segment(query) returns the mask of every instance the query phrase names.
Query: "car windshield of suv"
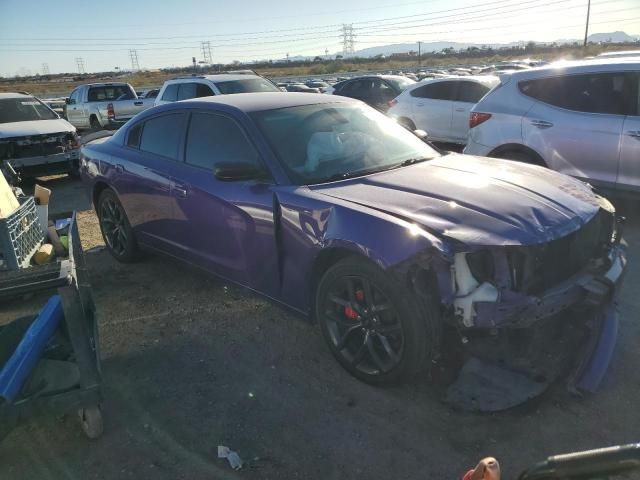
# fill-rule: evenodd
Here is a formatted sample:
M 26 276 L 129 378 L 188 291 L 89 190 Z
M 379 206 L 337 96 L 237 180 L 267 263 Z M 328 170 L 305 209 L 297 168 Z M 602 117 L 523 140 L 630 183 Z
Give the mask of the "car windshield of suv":
M 8 123 L 28 121 L 41 120 L 58 119 L 57 115 L 49 108 L 34 97 L 22 97 L 18 98 L 0 99 L 0 123 Z
M 216 82 L 216 86 L 222 94 L 252 93 L 259 92 L 281 92 L 281 90 L 269 81 L 263 78 L 249 78 L 245 79 L 220 82 Z
M 409 78 L 385 78 L 386 81 L 392 85 L 393 85 L 393 87 L 399 91 L 403 91 L 408 87 L 416 83 L 415 81 Z
M 437 152 L 423 141 L 391 119 L 371 108 L 363 105 L 333 103 L 329 104 L 306 105 L 253 113 L 254 118 L 279 158 L 281 163 L 293 182 L 300 185 L 322 183 L 399 167 L 439 156 Z

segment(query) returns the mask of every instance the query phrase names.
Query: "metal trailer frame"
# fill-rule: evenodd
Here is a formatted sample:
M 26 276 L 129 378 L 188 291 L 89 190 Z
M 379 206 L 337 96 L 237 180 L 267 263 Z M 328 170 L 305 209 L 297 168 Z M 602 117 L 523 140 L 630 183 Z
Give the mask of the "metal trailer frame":
M 91 293 L 88 273 L 80 240 L 75 211 L 69 226 L 69 258 L 56 263 L 0 273 L 0 300 L 37 292 L 56 289 L 61 298 L 65 321 L 58 328 L 70 345 L 69 360 L 77 365 L 80 379 L 79 385 L 64 391 L 18 399 L 12 403 L 0 403 L 0 441 L 22 421 L 47 415 L 59 415 L 78 412 L 83 430 L 89 438 L 97 438 L 102 434 L 103 428 L 102 416 L 100 406 L 102 399 L 100 357 L 98 331 L 95 315 L 95 307 Z

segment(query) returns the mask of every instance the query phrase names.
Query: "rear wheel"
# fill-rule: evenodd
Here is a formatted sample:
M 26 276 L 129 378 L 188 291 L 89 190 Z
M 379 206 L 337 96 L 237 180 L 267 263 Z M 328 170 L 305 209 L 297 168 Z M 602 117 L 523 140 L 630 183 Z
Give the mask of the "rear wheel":
M 98 117 L 92 116 L 90 118 L 90 126 L 92 130 L 101 130 L 102 128 L 97 118 Z
M 497 158 L 505 159 L 529 164 L 541 166 L 547 166 L 535 155 L 522 150 L 506 150 L 490 156 Z
M 97 211 L 102 235 L 108 250 L 118 261 L 125 263 L 129 263 L 135 260 L 138 255 L 138 248 L 134 233 L 130 225 L 125 212 L 115 192 L 109 189 L 106 189 L 100 193 L 97 207 Z
M 417 130 L 416 129 L 416 127 L 413 121 L 405 117 L 402 117 L 397 120 L 397 123 L 411 131 Z
M 426 368 L 434 351 L 435 336 L 431 327 L 435 326 L 436 318 L 426 314 L 415 297 L 406 291 L 385 272 L 367 260 L 350 258 L 339 262 L 328 270 L 321 279 L 316 294 L 316 318 L 332 353 L 341 365 L 355 377 L 368 383 L 380 385 L 407 380 Z

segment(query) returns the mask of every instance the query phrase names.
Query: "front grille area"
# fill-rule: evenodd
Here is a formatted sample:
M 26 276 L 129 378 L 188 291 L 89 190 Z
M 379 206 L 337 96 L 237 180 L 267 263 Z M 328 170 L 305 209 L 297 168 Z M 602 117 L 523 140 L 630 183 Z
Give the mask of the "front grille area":
M 507 251 L 512 283 L 514 290 L 529 294 L 537 294 L 567 279 L 587 266 L 590 260 L 602 256 L 605 248 L 611 241 L 614 220 L 613 216 L 604 210 L 600 210 L 590 221 L 577 231 L 566 236 L 541 245 L 514 248 Z
M 44 135 L 37 135 L 28 137 L 4 139 L 0 141 L 0 160 L 26 158 L 52 155 L 61 153 L 65 151 L 68 142 L 72 140 L 72 134 L 61 133 L 60 134 Z

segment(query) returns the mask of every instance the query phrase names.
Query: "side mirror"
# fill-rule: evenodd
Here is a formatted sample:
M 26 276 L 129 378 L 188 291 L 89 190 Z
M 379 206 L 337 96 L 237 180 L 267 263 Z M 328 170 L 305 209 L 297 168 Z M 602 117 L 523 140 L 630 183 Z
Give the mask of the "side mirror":
M 68 98 L 65 98 L 65 104 L 69 105 L 70 104 L 71 104 L 70 98 L 66 97 Z
M 261 179 L 266 176 L 266 172 L 260 167 L 250 163 L 220 163 L 214 167 L 214 175 L 218 180 L 225 181 L 236 181 Z
M 428 135 L 426 131 L 419 129 L 415 129 L 417 130 L 413 130 L 414 135 L 415 135 L 419 138 L 424 141 L 427 141 L 428 137 Z

